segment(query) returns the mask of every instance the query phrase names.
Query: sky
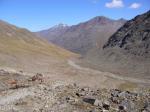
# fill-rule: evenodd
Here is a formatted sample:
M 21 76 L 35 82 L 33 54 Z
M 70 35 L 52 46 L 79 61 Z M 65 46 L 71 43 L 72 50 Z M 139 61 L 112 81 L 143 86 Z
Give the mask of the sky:
M 150 0 L 0 0 L 0 19 L 20 27 L 29 29 L 31 31 L 38 31 L 49 28 L 60 23 L 62 23 L 70 25 L 74 25 L 88 20 L 94 18 L 92 17 L 100 16 L 104 16 L 108 17 L 112 19 L 118 19 L 122 18 L 127 19 L 131 19 L 137 15 L 141 14 L 149 10 L 150 10 Z

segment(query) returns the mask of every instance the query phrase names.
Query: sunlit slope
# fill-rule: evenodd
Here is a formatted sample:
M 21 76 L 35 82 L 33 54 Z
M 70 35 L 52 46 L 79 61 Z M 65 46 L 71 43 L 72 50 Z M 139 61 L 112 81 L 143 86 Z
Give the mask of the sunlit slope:
M 47 42 L 48 41 L 43 40 L 36 36 L 28 30 L 19 28 L 2 21 L 0 21 L 0 66 L 3 67 L 16 67 L 21 69 L 28 68 L 37 68 L 42 67 L 42 68 L 46 67 L 46 68 L 53 63 L 61 61 L 69 58 L 70 57 L 74 56 L 76 55 L 72 53 Z

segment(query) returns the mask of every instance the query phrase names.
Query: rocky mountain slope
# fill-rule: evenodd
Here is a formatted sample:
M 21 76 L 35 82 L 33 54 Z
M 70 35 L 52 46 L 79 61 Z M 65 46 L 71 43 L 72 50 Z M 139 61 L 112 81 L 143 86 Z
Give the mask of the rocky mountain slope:
M 36 33 L 38 34 L 43 37 L 44 37 L 50 41 L 51 42 L 64 48 L 74 52 L 84 54 L 89 50 L 93 48 L 99 48 L 103 46 L 103 45 L 111 35 L 119 29 L 126 21 L 123 19 L 117 20 L 113 20 L 102 16 L 98 16 L 86 22 L 81 23 L 77 25 L 69 26 L 58 25 L 57 27 L 50 28 L 50 29 L 38 32 Z
M 148 12 L 142 15 L 140 15 L 129 21 L 120 29 L 112 36 L 104 46 L 104 49 L 108 48 L 119 47 L 119 49 L 125 50 L 126 52 L 136 56 L 140 56 L 148 58 L 150 58 L 150 11 L 148 11 Z
M 68 58 L 71 56 L 75 55 L 75 54 L 49 43 L 45 40 L 38 37 L 36 35 L 25 29 L 19 28 L 15 26 L 10 24 L 3 21 L 0 21 L 0 67 L 8 67 L 12 68 L 25 69 L 30 71 L 39 70 L 45 70 L 49 68 L 51 63 L 67 59 Z
M 44 37 L 51 42 L 52 40 L 53 42 L 55 38 L 61 37 L 62 34 L 66 32 L 66 30 L 70 27 L 66 25 L 65 25 L 61 23 L 62 24 L 59 24 L 49 29 L 43 30 L 38 32 L 37 34 L 42 35 L 40 36 Z M 50 39 L 50 37 L 51 37 L 51 38 Z
M 93 63 L 97 69 L 107 70 L 112 72 L 115 73 L 121 74 L 127 76 L 137 77 L 142 78 L 150 78 L 150 31 L 150 11 L 149 11 L 145 13 L 137 16 L 131 20 L 125 23 L 125 25 L 120 28 L 114 35 L 112 35 L 103 47 L 103 50 L 95 49 L 91 51 L 87 54 L 86 59 L 87 61 L 88 59 L 89 63 Z M 91 66 L 93 65 L 88 64 Z

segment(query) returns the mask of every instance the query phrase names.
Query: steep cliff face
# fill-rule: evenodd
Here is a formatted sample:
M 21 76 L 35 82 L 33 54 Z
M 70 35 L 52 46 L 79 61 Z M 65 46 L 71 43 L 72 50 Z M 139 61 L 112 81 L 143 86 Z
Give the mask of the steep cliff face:
M 133 54 L 131 55 L 141 56 L 143 57 L 150 58 L 150 11 L 148 11 L 148 12 L 142 15 L 140 15 L 129 21 L 112 36 L 104 46 L 103 48 L 105 49 L 108 48 L 118 47 L 123 50 L 124 50 L 128 53 Z

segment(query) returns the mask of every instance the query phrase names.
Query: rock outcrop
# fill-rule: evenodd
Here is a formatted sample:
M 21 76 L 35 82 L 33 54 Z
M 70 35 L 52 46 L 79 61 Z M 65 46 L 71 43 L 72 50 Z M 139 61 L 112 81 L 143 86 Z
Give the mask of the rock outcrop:
M 103 50 L 97 49 L 90 51 L 86 56 L 85 62 L 86 61 L 88 62 L 85 64 L 87 67 L 87 63 L 90 67 L 97 69 L 107 71 L 121 75 L 129 77 L 140 78 L 150 78 L 150 30 L 150 11 L 149 11 L 145 13 L 137 16 L 131 20 L 127 21 L 118 31 L 111 36 L 103 46 Z
M 103 48 L 119 47 L 119 48 L 124 50 L 128 53 L 130 53 L 130 54 L 144 57 L 149 58 L 150 54 L 150 11 L 147 12 L 147 13 L 140 15 L 137 16 L 133 19 L 129 21 L 122 27 L 111 37 L 110 38 L 106 44 L 105 44 Z

